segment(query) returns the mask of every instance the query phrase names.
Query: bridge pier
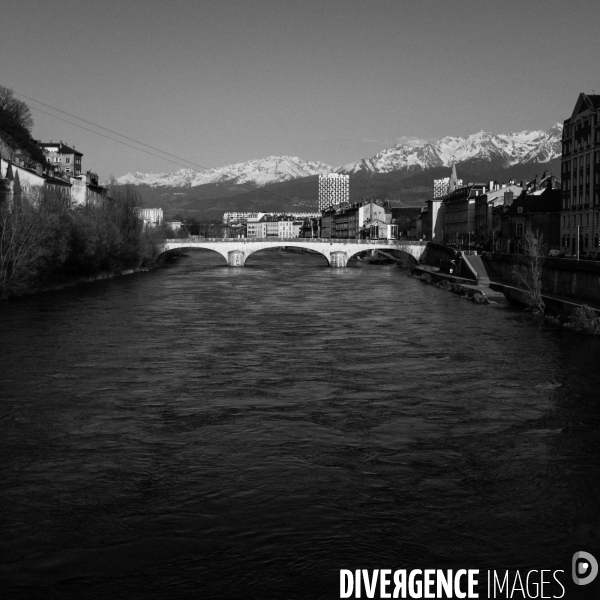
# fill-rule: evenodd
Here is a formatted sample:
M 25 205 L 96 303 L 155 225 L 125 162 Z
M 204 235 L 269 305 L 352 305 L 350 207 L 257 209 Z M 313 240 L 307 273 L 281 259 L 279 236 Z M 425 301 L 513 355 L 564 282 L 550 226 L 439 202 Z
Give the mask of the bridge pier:
M 347 267 L 348 256 L 346 252 L 342 251 L 336 251 L 330 253 L 329 263 L 331 267 L 338 268 Z
M 228 251 L 227 261 L 229 266 L 234 267 L 240 267 L 244 266 L 245 262 L 245 257 L 244 253 L 240 250 L 234 250 L 229 252 Z

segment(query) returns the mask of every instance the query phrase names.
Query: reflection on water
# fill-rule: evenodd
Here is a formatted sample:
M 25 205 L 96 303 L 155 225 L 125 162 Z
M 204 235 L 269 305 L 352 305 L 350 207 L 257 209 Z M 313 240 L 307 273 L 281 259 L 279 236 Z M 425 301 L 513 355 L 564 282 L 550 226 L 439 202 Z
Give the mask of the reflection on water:
M 339 598 L 338 571 L 343 568 L 426 568 L 565 569 L 568 582 L 572 552 L 586 550 L 599 555 L 599 341 L 536 323 L 515 309 L 475 305 L 409 278 L 396 267 L 355 266 L 341 271 L 327 268 L 320 256 L 269 252 L 254 254 L 243 269 L 229 269 L 217 254 L 199 252 L 157 271 L 7 303 L 0 307 L 1 531 L 0 589 L 10 598 Z

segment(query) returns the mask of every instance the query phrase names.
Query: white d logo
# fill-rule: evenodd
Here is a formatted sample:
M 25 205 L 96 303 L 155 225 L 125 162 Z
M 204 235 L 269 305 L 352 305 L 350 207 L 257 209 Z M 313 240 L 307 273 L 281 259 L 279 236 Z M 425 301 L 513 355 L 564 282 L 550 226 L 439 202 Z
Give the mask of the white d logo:
M 598 573 L 598 564 L 595 558 L 590 554 L 580 550 L 573 555 L 572 564 L 572 577 L 574 582 L 578 585 L 586 585 L 592 582 L 596 577 Z

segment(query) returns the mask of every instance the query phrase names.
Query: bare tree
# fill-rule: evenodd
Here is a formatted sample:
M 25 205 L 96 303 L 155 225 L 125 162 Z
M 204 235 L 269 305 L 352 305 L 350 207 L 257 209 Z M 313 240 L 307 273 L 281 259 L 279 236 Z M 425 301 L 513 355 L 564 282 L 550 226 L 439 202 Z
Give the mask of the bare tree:
M 7 110 L 14 98 L 13 94 L 13 90 L 9 88 L 4 86 L 0 86 L 0 110 Z
M 545 308 L 545 304 L 542 297 L 542 285 L 543 267 L 547 253 L 547 246 L 543 241 L 543 236 L 539 231 L 535 232 L 528 230 L 519 242 L 517 247 L 518 252 L 515 259 L 515 263 L 512 268 L 511 273 L 516 283 L 524 288 L 527 294 L 527 303 L 533 312 L 544 312 Z
M 39 276 L 39 272 L 48 253 L 47 242 L 53 232 L 52 224 L 32 206 L 26 200 L 10 209 L 5 202 L 0 209 L 0 298 L 14 294 L 18 295 L 30 289 Z
M 30 133 L 33 127 L 33 118 L 29 106 L 24 102 L 15 98 L 13 90 L 4 86 L 0 86 L 0 111 L 2 111 L 17 125 L 24 128 Z

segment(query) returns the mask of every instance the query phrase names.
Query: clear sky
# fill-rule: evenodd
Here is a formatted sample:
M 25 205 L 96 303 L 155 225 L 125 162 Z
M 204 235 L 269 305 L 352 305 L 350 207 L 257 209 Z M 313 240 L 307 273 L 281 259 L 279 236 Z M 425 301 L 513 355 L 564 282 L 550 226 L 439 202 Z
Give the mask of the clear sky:
M 272 155 L 293 155 L 335 166 L 370 156 L 404 138 L 438 139 L 446 135 L 465 136 L 483 129 L 495 133 L 548 128 L 570 116 L 579 92 L 600 93 L 599 40 L 600 4 L 599 0 L 169 0 L 54 0 L 3 0 L 0 10 L 0 85 L 204 166 L 214 167 Z M 34 138 L 66 141 L 84 153 L 83 168 L 97 171 L 102 179 L 131 171 L 168 172 L 181 167 L 97 136 L 34 110 Z

